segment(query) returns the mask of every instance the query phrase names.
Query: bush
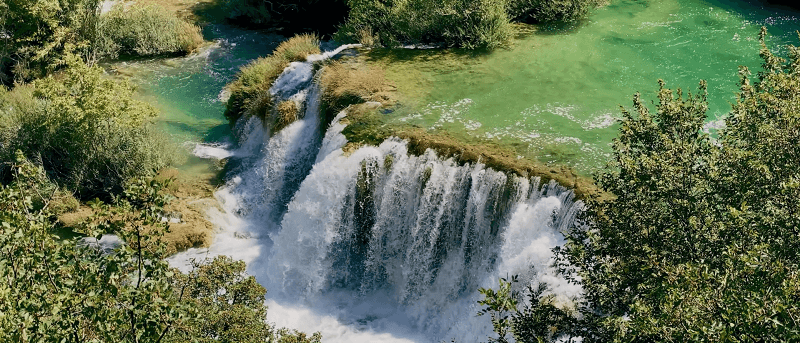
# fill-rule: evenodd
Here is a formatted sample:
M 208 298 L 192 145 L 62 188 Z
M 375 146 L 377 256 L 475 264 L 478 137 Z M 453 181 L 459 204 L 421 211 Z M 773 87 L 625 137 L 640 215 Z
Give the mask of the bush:
M 0 75 L 0 84 L 11 86 L 16 82 L 20 83 L 30 81 L 48 74 L 63 65 L 65 53 L 76 53 L 89 60 L 91 53 L 91 46 L 94 39 L 97 10 L 100 0 L 2 0 L 0 4 Z
M 199 27 L 177 18 L 174 13 L 155 5 L 148 5 L 144 7 L 117 5 L 109 12 L 100 17 L 98 28 L 97 51 L 100 57 L 115 58 L 122 56 L 148 56 L 183 53 L 188 53 L 194 50 L 202 44 L 203 40 Z
M 73 56 L 69 68 L 61 75 L 38 80 L 30 85 L 20 86 L 11 91 L 0 94 L 0 159 L 3 163 L 0 167 L 0 175 L 6 183 L 10 179 L 12 172 L 9 164 L 15 160 L 16 150 L 21 151 L 26 158 L 43 167 L 50 179 L 86 200 L 95 197 L 108 198 L 122 190 L 126 181 L 132 178 L 149 174 L 174 162 L 176 154 L 166 137 L 156 131 L 149 121 L 157 114 L 151 106 L 133 99 L 134 89 L 129 83 L 105 78 L 101 68 L 87 66 Z
M 506 12 L 505 0 L 447 0 L 443 1 L 425 0 L 398 0 L 387 3 L 374 0 L 347 0 L 351 10 L 347 21 L 337 34 L 338 39 L 356 41 L 365 36 L 365 32 L 375 32 L 381 45 L 392 46 L 404 43 L 442 44 L 449 47 L 482 48 L 494 48 L 504 44 L 510 39 L 512 31 Z
M 595 8 L 608 2 L 607 0 L 508 0 L 507 7 L 508 14 L 511 20 L 531 23 L 561 21 L 574 21 L 585 17 L 591 9 Z
M 53 185 L 44 177 L 41 169 L 20 157 L 13 165 L 14 175 L 8 185 L 0 185 L 0 254 L 4 258 L 0 266 L 0 276 L 5 281 L 0 284 L 0 341 L 5 342 L 248 342 L 281 342 L 318 343 L 321 339 L 319 332 L 309 337 L 301 333 L 270 327 L 266 322 L 265 289 L 251 276 L 245 275 L 245 263 L 221 256 L 209 261 L 196 261 L 188 275 L 173 269 L 163 259 L 166 247 L 161 238 L 167 227 L 161 219 L 163 208 L 170 198 L 163 191 L 167 184 L 153 180 L 137 179 L 116 199 L 113 206 L 97 202 L 92 205 L 96 214 L 82 232 L 98 239 L 105 232 L 115 232 L 125 242 L 111 251 L 105 251 L 87 243 L 82 238 L 60 239 L 52 234 L 54 229 L 48 209 L 35 207 L 29 199 L 39 197 Z
M 227 86 L 231 94 L 226 106 L 225 115 L 232 123 L 244 115 L 256 115 L 264 118 L 273 107 L 273 102 L 269 93 L 269 89 L 273 83 L 290 63 L 296 61 L 303 61 L 308 55 L 320 53 L 318 38 L 312 35 L 305 34 L 295 36 L 279 45 L 272 55 L 255 60 L 241 69 L 235 81 Z

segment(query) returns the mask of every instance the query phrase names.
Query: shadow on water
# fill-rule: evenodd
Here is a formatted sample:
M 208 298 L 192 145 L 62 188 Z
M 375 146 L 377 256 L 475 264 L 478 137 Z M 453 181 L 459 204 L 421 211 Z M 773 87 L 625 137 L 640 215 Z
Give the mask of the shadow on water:
M 205 142 L 218 142 L 222 141 L 231 136 L 232 131 L 230 124 L 222 124 L 213 127 L 213 128 L 206 130 L 205 136 L 203 140 Z
M 244 5 L 237 5 L 245 9 L 239 8 L 232 11 L 224 5 L 231 1 L 217 0 L 201 0 L 190 8 L 191 16 L 194 16 L 201 25 L 214 24 L 224 24 L 235 25 L 241 28 L 276 32 L 282 35 L 291 36 L 296 34 L 313 32 L 326 39 L 330 38 L 344 22 L 348 14 L 349 9 L 344 0 L 306 1 L 289 1 L 263 2 L 269 5 L 267 10 L 262 3 L 257 9 L 254 5 L 249 8 Z M 233 18 L 228 14 L 235 11 L 249 13 L 254 15 L 240 15 Z

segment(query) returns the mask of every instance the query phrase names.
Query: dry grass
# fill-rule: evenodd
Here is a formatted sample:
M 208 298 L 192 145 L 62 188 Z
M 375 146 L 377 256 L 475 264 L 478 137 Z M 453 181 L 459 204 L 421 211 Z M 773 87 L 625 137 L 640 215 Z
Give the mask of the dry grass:
M 356 37 L 356 41 L 360 44 L 365 47 L 376 47 L 379 43 L 379 37 L 373 32 L 372 28 L 361 28 L 355 33 Z
M 227 86 L 231 94 L 226 107 L 225 116 L 233 122 L 243 115 L 255 115 L 265 117 L 273 103 L 268 91 L 272 84 L 280 75 L 287 66 L 292 62 L 305 60 L 308 55 L 320 53 L 318 39 L 312 35 L 304 34 L 293 37 L 279 45 L 272 55 L 255 60 L 241 69 L 236 80 Z
M 278 56 L 289 62 L 305 60 L 308 55 L 317 54 L 321 53 L 319 46 L 320 44 L 319 40 L 314 34 L 301 34 L 293 37 L 288 40 L 283 42 L 277 47 L 273 53 L 274 56 Z
M 195 247 L 206 247 L 210 244 L 213 237 L 213 226 L 207 219 L 205 213 L 210 208 L 219 206 L 213 196 L 214 187 L 209 180 L 198 176 L 185 175 L 172 167 L 161 171 L 157 177 L 159 179 L 173 179 L 167 191 L 176 198 L 164 207 L 165 213 L 180 214 L 181 223 L 170 223 L 169 230 L 164 236 L 169 254 Z
M 353 63 L 345 63 L 336 61 L 324 67 L 318 80 L 322 88 L 323 112 L 329 120 L 337 113 L 348 106 L 371 101 L 378 102 L 384 105 L 389 105 L 393 103 L 392 92 L 395 88 L 389 84 L 382 69 Z
M 287 100 L 279 103 L 276 109 L 274 119 L 272 132 L 276 132 L 281 130 L 298 119 L 300 109 L 296 102 L 292 100 Z
M 209 208 L 218 207 L 217 201 L 213 197 L 214 188 L 209 180 L 200 177 L 183 175 L 178 170 L 170 168 L 161 171 L 156 179 L 174 179 L 166 191 L 175 198 L 162 209 L 170 217 L 180 217 L 181 221 L 177 223 L 170 223 L 168 232 L 164 234 L 163 239 L 167 245 L 167 253 L 171 254 L 191 248 L 209 246 L 213 237 L 213 225 L 207 220 L 205 213 Z M 95 213 L 90 207 L 80 206 L 58 216 L 58 226 L 67 231 L 77 229 L 86 221 L 91 219 Z

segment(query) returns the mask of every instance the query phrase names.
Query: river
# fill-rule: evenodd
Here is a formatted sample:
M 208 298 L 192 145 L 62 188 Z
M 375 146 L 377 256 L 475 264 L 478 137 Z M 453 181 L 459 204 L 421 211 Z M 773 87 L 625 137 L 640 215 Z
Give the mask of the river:
M 344 154 L 343 113 L 327 128 L 320 119 L 318 89 L 312 82 L 282 83 L 276 94 L 290 93 L 304 100 L 304 116 L 277 133 L 266 132 L 258 119 L 243 118 L 232 129 L 222 116 L 225 84 L 231 81 L 240 66 L 271 51 L 283 37 L 210 24 L 203 32 L 214 44 L 189 57 L 129 63 L 116 67 L 142 85 L 142 97 L 155 104 L 164 113 L 158 123 L 192 156 L 182 168 L 189 173 L 216 173 L 217 158 L 230 158 L 226 185 L 215 193 L 224 210 L 208 210 L 218 232 L 210 248 L 188 250 L 169 259 L 175 266 L 184 267 L 189 259 L 224 254 L 247 261 L 249 271 L 268 289 L 269 322 L 310 332 L 321 330 L 326 342 L 436 342 L 455 338 L 462 342 L 485 340 L 491 332 L 489 318 L 477 316 L 478 287 L 495 287 L 498 278 L 519 274 L 524 283 L 547 282 L 564 303 L 580 295 L 580 287 L 566 283 L 550 266 L 553 247 L 563 243 L 562 232 L 571 226 L 583 205 L 568 188 L 493 171 L 479 164 L 460 165 L 429 152 L 420 157 L 407 154 L 405 142 L 391 139 L 376 147 L 366 146 Z M 798 42 L 794 30 L 800 29 L 794 13 L 729 1 L 673 0 L 651 1 L 619 0 L 594 12 L 586 21 L 568 26 L 527 28 L 510 47 L 489 53 L 452 50 L 374 50 L 364 55 L 367 62 L 382 65 L 403 96 L 403 107 L 386 118 L 442 130 L 467 138 L 498 139 L 516 146 L 520 155 L 568 165 L 589 174 L 607 161 L 621 106 L 629 104 L 633 93 L 640 90 L 646 99 L 654 99 L 659 77 L 670 87 L 695 88 L 701 78 L 709 81 L 709 131 L 716 129 L 736 96 L 739 64 L 758 71 L 758 31 L 762 25 L 770 28 L 769 46 L 783 54 L 782 44 Z M 311 80 L 311 65 L 298 64 L 284 72 L 285 80 Z

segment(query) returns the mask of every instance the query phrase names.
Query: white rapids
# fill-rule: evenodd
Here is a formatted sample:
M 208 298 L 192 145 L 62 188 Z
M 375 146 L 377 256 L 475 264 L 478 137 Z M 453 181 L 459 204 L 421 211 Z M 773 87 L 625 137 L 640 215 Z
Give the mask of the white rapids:
M 274 96 L 303 102 L 304 115 L 277 133 L 268 132 L 258 118 L 242 118 L 235 126 L 240 136 L 237 148 L 211 147 L 198 151 L 209 156 L 232 156 L 233 167 L 228 184 L 215 193 L 225 211 L 210 210 L 209 216 L 218 230 L 211 248 L 192 249 L 169 258 L 172 265 L 185 269 L 190 259 L 226 255 L 248 262 L 248 269 L 268 290 L 269 322 L 307 332 L 322 331 L 324 342 L 436 342 L 455 338 L 459 342 L 485 341 L 492 331 L 489 318 L 478 316 L 479 287 L 497 287 L 497 278 L 518 275 L 523 282 L 547 282 L 556 294 L 567 299 L 581 295 L 581 288 L 567 283 L 552 270 L 552 248 L 564 243 L 563 234 L 582 207 L 571 191 L 552 182 L 541 185 L 538 178 L 528 179 L 497 172 L 480 164 L 461 165 L 429 151 L 419 157 L 408 153 L 406 141 L 390 139 L 377 146 L 365 146 L 345 155 L 342 149 L 347 142 L 342 132 L 344 111 L 326 128 L 319 112 L 319 89 L 313 81 L 313 63 L 329 58 L 352 46 L 345 46 L 335 51 L 309 57 L 307 61 L 290 65 L 269 90 Z

